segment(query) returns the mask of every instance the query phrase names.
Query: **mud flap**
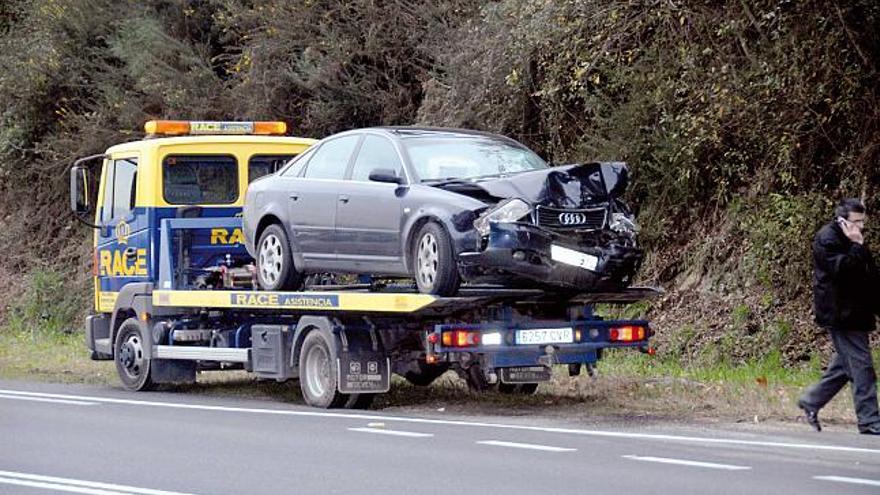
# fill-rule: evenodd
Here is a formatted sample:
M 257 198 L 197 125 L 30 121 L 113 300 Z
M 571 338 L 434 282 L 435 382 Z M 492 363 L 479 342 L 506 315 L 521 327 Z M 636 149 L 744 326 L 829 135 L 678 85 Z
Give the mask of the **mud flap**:
M 152 359 L 150 363 L 150 378 L 154 383 L 161 384 L 191 384 L 196 382 L 196 362 L 191 360 Z
M 349 394 L 372 393 L 384 393 L 390 391 L 390 359 L 380 352 L 340 352 L 337 360 L 338 382 L 339 392 Z

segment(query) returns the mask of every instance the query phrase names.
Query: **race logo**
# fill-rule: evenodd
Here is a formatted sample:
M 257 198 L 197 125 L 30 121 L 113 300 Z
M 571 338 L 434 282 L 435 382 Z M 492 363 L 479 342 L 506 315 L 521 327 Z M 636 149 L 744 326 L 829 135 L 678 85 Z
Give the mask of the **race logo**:
M 131 234 L 131 226 L 124 221 L 120 221 L 115 228 L 115 233 L 118 243 L 123 244 L 127 244 L 128 239 Z

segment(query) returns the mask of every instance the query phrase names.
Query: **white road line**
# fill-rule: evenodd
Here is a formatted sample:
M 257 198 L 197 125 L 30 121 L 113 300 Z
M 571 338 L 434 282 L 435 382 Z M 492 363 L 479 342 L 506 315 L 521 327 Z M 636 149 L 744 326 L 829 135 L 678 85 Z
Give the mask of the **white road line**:
M 875 480 L 856 478 L 836 476 L 814 476 L 813 479 L 826 481 L 839 482 L 845 483 L 867 485 L 872 486 L 876 486 L 880 487 L 880 480 Z
M 476 427 L 526 431 L 532 431 L 601 437 L 712 444 L 717 445 L 733 445 L 831 451 L 880 455 L 880 449 L 874 449 L 820 444 L 776 442 L 655 434 L 547 427 L 434 419 L 350 413 L 335 413 L 315 411 L 299 411 L 279 409 L 265 409 L 164 402 L 84 396 L 30 392 L 0 389 L 0 393 L 19 395 L 93 401 L 101 403 L 124 404 L 128 405 L 211 411 L 306 417 L 315 417 L 408 423 Z
M 186 493 L 153 489 L 106 483 L 25 473 L 0 470 L 0 482 L 28 486 L 26 483 L 39 483 L 56 485 L 50 489 L 69 491 L 74 491 L 78 493 L 115 494 L 164 495 L 192 495 Z M 94 490 L 92 491 L 77 491 L 79 490 Z
M 18 396 L 14 395 L 0 394 L 0 399 L 4 399 L 19 400 L 43 402 L 58 403 L 74 405 L 97 405 L 97 402 L 88 402 L 75 400 L 53 399 L 49 398 L 33 397 Z
M 89 488 L 78 487 L 74 486 L 50 483 L 13 479 L 4 478 L 0 477 L 0 484 L 5 484 L 52 490 L 77 493 L 91 495 L 129 495 L 125 492 L 111 491 Z
M 742 466 L 695 461 L 679 459 L 654 457 L 648 456 L 623 455 L 624 458 L 640 461 L 690 466 L 708 468 L 728 470 L 748 470 L 752 468 L 748 466 Z
M 348 428 L 349 431 L 361 432 L 397 436 L 420 438 L 428 437 L 432 437 L 435 435 L 431 433 L 410 432 L 406 431 L 390 430 L 371 428 Z
M 534 444 L 519 443 L 490 440 L 488 441 L 477 441 L 476 444 L 504 447 L 535 450 L 554 452 L 565 452 L 578 451 L 574 448 L 567 448 Z

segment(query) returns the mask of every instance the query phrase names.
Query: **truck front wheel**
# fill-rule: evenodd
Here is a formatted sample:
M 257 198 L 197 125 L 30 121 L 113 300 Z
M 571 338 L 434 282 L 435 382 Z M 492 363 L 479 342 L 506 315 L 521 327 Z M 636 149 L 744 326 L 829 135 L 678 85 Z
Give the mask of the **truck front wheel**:
M 331 346 L 324 334 L 319 330 L 313 330 L 306 335 L 302 345 L 299 362 L 299 373 L 301 389 L 305 401 L 309 406 L 324 408 L 335 408 L 347 405 L 350 396 L 338 392 L 338 386 L 337 363 L 335 355 L 331 352 Z
M 114 358 L 118 374 L 125 388 L 136 391 L 148 390 L 152 389 L 154 385 L 150 377 L 151 360 L 146 357 L 145 348 L 148 344 L 143 337 L 141 326 L 136 318 L 128 318 L 122 324 L 116 336 L 114 350 Z

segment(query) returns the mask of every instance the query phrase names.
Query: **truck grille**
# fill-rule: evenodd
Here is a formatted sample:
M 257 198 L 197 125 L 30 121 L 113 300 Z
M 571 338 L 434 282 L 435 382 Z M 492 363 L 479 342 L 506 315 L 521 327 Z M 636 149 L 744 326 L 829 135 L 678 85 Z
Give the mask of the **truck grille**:
M 588 209 L 560 209 L 543 206 L 536 206 L 536 224 L 551 229 L 578 230 L 598 230 L 604 228 L 606 223 L 607 208 L 603 207 Z

